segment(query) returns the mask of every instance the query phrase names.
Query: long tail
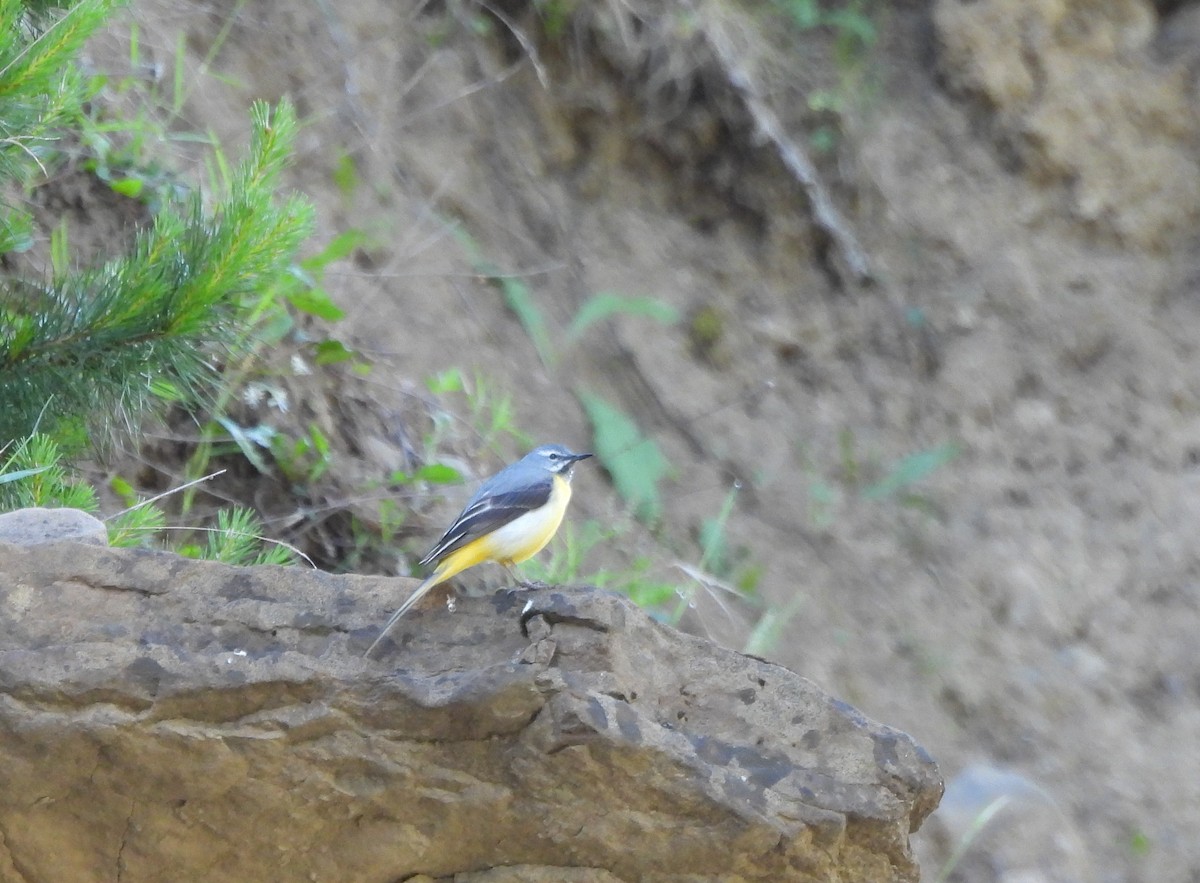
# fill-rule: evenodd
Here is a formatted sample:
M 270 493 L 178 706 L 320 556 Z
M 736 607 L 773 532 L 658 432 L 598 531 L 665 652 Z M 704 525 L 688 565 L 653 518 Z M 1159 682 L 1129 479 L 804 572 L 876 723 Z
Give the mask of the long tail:
M 451 576 L 450 569 L 444 566 L 439 566 L 434 572 L 420 584 L 417 588 L 402 604 L 392 616 L 378 636 L 364 654 L 364 658 L 369 657 L 375 649 L 406 612 L 422 599 L 430 590 Z

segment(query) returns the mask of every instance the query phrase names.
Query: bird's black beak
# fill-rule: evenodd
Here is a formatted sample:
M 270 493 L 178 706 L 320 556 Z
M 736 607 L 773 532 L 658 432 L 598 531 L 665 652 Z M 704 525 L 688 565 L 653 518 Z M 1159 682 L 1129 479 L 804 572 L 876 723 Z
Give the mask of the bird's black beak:
M 590 452 L 586 453 L 572 454 L 570 459 L 574 462 L 593 457 L 593 453 Z

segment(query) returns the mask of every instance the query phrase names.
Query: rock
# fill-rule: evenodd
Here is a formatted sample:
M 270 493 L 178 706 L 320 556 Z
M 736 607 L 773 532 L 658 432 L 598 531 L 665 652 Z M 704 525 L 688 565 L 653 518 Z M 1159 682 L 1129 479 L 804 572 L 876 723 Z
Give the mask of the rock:
M 0 514 L 0 543 L 9 543 L 17 545 L 31 545 L 69 540 L 100 545 L 108 545 L 107 530 L 103 522 L 85 511 L 69 508 L 48 509 L 44 508 L 28 508 Z
M 60 544 L 0 549 L 0 867 L 6 880 L 397 881 L 419 874 L 454 880 L 705 881 L 916 880 L 908 838 L 939 801 L 943 785 L 933 761 L 907 735 L 871 721 L 792 672 L 659 625 L 625 599 L 589 588 L 504 592 L 410 613 L 370 662 L 361 655 L 406 589 L 407 581 L 271 567 L 239 568 L 160 553 Z

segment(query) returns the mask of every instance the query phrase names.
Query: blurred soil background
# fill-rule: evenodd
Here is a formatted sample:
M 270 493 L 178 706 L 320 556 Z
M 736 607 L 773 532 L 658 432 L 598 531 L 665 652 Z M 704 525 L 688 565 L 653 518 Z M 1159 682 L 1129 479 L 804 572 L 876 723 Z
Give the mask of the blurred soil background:
M 1200 230 L 1200 3 L 1136 0 L 949 0 L 792 2 L 497 0 L 491 3 L 135 0 L 88 56 L 110 82 L 98 99 L 120 108 L 156 94 L 175 173 L 202 181 L 213 165 L 195 135 L 234 156 L 247 138 L 250 100 L 292 97 L 305 123 L 290 183 L 318 205 L 319 245 L 339 240 L 348 254 L 324 268 L 323 285 L 346 315 L 335 324 L 308 319 L 241 375 L 230 422 L 243 432 L 264 425 L 292 441 L 292 461 L 260 472 L 230 444 L 209 451 L 227 471 L 204 494 L 256 505 L 270 528 L 330 568 L 407 573 L 476 480 L 538 441 L 591 446 L 597 400 L 623 411 L 671 465 L 642 514 L 659 509 L 656 527 L 637 520 L 602 468 L 580 467 L 570 522 L 548 557 L 582 582 L 623 573 L 666 590 L 685 628 L 780 661 L 877 719 L 910 732 L 940 763 L 949 787 L 943 807 L 915 838 L 927 879 L 1031 881 L 1200 881 L 1200 398 L 1197 234 Z M 73 242 L 123 240 L 140 214 L 90 175 L 64 173 L 41 197 L 44 222 L 70 220 Z M 199 443 L 196 424 L 177 419 L 151 428 L 148 444 L 101 468 L 149 491 L 176 487 Z M 641 304 L 571 332 L 584 306 L 610 294 Z M 467 488 L 395 479 L 436 461 L 466 474 Z M 783 159 L 792 147 L 812 160 L 831 213 Z M 313 347 L 336 339 L 356 356 L 319 366 Z

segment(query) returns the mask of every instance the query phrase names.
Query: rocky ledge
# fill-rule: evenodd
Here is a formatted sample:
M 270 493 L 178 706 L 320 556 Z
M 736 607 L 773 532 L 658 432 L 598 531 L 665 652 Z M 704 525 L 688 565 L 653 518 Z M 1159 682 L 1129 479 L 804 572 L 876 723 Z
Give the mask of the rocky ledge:
M 412 612 L 370 661 L 362 653 L 410 585 L 408 580 L 330 575 L 298 568 L 241 568 L 68 541 L 0 547 L 0 879 L 16 881 L 386 881 L 440 879 L 463 881 L 880 881 L 918 879 L 907 837 L 937 805 L 943 785 L 933 761 L 908 735 L 874 722 L 785 668 L 730 651 L 663 626 L 621 597 L 584 587 L 507 592 Z

